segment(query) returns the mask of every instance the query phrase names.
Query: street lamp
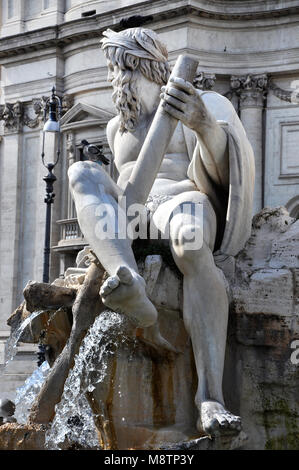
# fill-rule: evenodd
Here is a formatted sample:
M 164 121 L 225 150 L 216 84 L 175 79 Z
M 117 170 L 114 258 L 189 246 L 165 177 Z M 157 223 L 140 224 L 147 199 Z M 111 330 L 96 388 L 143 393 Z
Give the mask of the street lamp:
M 55 93 L 55 87 L 53 87 L 51 97 L 46 100 L 44 111 L 44 121 L 42 147 L 42 152 L 41 156 L 43 165 L 47 168 L 48 174 L 43 179 L 46 183 L 46 195 L 44 201 L 47 204 L 46 209 L 46 219 L 45 232 L 44 251 L 43 274 L 43 282 L 48 283 L 49 281 L 50 255 L 51 222 L 51 210 L 55 195 L 53 192 L 53 185 L 57 178 L 53 173 L 53 170 L 59 161 L 61 140 L 60 128 L 61 106 L 61 100 Z M 53 133 L 57 134 L 56 153 L 56 157 L 52 163 L 45 163 L 45 136 L 47 132 Z M 46 118 L 48 113 L 48 119 Z

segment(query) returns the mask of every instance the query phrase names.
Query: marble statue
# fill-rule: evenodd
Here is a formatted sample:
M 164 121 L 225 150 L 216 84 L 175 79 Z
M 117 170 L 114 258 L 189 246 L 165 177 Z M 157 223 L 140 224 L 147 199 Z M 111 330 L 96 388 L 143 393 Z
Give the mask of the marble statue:
M 188 81 L 172 73 L 171 78 L 166 48 L 155 32 L 142 28 L 133 28 L 117 33 L 111 30 L 105 32 L 101 45 L 108 62 L 108 80 L 113 86 L 113 98 L 118 114 L 107 124 L 107 137 L 119 175 L 116 183 L 102 167 L 93 161 L 76 162 L 69 169 L 69 179 L 80 227 L 98 260 L 109 275 L 100 290 L 103 303 L 113 310 L 126 314 L 139 327 L 149 330 L 153 342 L 166 349 L 172 348 L 158 331 L 156 308 L 146 295 L 145 282 L 139 273 L 132 249 L 132 241 L 129 236 L 119 237 L 115 218 L 123 197 L 127 195 L 127 204 L 146 204 L 151 224 L 163 235 L 168 230 L 170 247 L 175 263 L 183 275 L 183 308 L 184 324 L 191 338 L 198 378 L 198 387 L 195 399 L 198 410 L 198 429 L 214 436 L 224 433 L 239 433 L 242 420 L 228 411 L 224 403 L 222 385 L 228 316 L 228 301 L 224 277 L 217 266 L 224 265 L 242 249 L 250 234 L 254 177 L 254 156 L 242 125 L 231 103 L 224 97 L 215 92 L 198 90 Z M 106 217 L 111 218 L 111 226 L 115 228 L 114 236 L 100 238 L 98 230 L 100 220 L 99 207 L 104 204 L 107 209 Z M 174 122 L 174 132 L 166 137 L 162 126 L 155 121 L 158 110 L 160 114 L 160 122 Z M 201 242 L 196 247 L 187 242 L 196 234 L 200 234 Z M 193 210 L 187 214 L 182 211 L 173 212 L 187 203 Z M 123 221 L 129 222 L 130 218 L 125 212 Z M 160 152 L 163 158 L 161 163 L 156 157 Z
M 11 423 L 17 422 L 16 421 L 14 417 L 15 409 L 15 405 L 11 400 L 7 399 L 0 399 L 0 424 Z

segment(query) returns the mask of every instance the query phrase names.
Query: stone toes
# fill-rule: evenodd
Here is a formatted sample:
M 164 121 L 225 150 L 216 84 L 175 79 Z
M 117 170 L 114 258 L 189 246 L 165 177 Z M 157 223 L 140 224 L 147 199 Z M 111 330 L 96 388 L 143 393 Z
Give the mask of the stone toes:
M 102 297 L 106 297 L 111 291 L 111 290 L 108 285 L 103 285 L 100 290 L 100 294 Z
M 211 435 L 214 436 L 216 436 L 219 432 L 219 422 L 216 418 L 212 418 L 204 427 L 206 432 Z
M 224 428 L 234 430 L 241 431 L 242 427 L 241 421 L 240 417 L 229 414 L 226 414 L 225 416 L 218 420 L 221 427 L 221 428 L 226 429 Z
M 117 277 L 110 277 L 102 286 L 100 290 L 100 295 L 104 297 L 108 296 L 119 284 L 119 281 Z
M 121 283 L 124 284 L 130 285 L 133 281 L 133 277 L 131 271 L 125 266 L 120 266 L 117 271 L 116 275 L 117 275 Z
M 231 415 L 233 414 L 228 414 L 226 417 L 226 418 L 231 425 L 241 425 L 241 418 L 239 416 Z
M 223 433 L 239 432 L 242 430 L 242 426 L 240 417 L 237 417 L 229 413 L 217 413 L 214 417 L 209 419 L 204 428 L 207 433 L 214 437 L 217 437 Z
M 221 428 L 225 428 L 229 427 L 230 423 L 229 422 L 226 418 L 222 417 L 219 417 L 217 420 L 219 424 L 219 425 Z
M 119 280 L 115 277 L 111 278 L 110 277 L 107 281 L 107 283 L 108 287 L 112 290 L 116 288 L 119 284 Z
M 239 431 L 243 430 L 242 429 L 242 425 L 241 420 L 238 416 L 238 419 L 234 420 L 233 426 Z

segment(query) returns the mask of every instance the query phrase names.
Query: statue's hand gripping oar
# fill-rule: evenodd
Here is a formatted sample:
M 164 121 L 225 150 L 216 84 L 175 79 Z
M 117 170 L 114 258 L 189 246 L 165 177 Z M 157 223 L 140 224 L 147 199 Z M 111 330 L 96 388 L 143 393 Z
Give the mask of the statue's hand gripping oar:
M 127 208 L 134 203 L 144 204 L 147 200 L 167 149 L 173 134 L 177 125 L 178 120 L 167 113 L 163 108 L 161 100 L 140 152 L 128 183 L 123 194 L 126 198 L 126 204 Z M 169 80 L 173 77 L 178 77 L 183 79 L 192 83 L 197 69 L 198 61 L 187 55 L 180 55 L 177 60 L 172 72 Z

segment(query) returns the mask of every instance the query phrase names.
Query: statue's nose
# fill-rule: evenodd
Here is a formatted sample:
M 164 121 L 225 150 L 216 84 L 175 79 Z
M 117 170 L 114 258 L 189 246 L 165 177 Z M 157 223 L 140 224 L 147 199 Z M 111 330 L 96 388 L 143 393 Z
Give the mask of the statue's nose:
M 108 82 L 112 82 L 112 81 L 114 77 L 113 71 L 112 70 L 108 70 L 107 80 Z

